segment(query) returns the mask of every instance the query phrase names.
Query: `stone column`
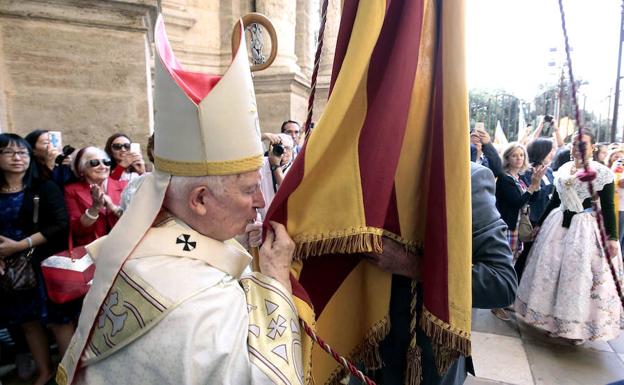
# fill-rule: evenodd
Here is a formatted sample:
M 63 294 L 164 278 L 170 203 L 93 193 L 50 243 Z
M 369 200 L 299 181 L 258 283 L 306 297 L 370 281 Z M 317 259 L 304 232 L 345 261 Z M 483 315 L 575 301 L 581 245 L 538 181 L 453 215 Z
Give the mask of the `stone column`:
M 278 53 L 275 62 L 267 71 L 273 73 L 296 73 L 300 71 L 297 61 L 295 50 L 296 23 L 297 17 L 297 2 L 292 0 L 256 0 L 256 11 L 265 15 L 273 22 L 279 39 L 278 48 Z
M 77 147 L 89 144 L 102 147 L 108 135 L 118 131 L 125 132 L 135 140 L 145 142 L 150 128 L 150 105 L 147 91 L 151 86 L 149 68 L 150 54 L 146 49 L 156 13 L 156 0 L 126 0 L 87 2 L 70 2 L 62 0 L 2 0 L 0 4 L 0 93 L 0 118 L 3 130 L 23 135 L 37 128 L 63 131 L 63 143 Z
M 297 15 L 296 22 L 295 51 L 298 59 L 297 63 L 299 66 L 304 77 L 309 78 L 312 72 L 314 62 L 314 58 L 316 46 L 316 41 L 319 25 L 318 14 L 319 4 L 319 0 L 297 0 Z
M 324 42 L 320 62 L 319 73 L 317 79 L 317 87 L 315 97 L 315 107 L 313 117 L 313 122 L 318 120 L 327 102 L 335 49 L 339 30 L 342 7 L 342 0 L 329 0 L 328 7 L 326 24 L 324 34 Z M 319 0 L 322 4 L 323 0 Z

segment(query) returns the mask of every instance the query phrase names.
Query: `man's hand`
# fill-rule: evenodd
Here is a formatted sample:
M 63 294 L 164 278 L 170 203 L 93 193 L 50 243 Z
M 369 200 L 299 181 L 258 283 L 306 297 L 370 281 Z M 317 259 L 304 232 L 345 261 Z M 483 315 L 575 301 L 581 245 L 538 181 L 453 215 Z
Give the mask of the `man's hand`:
M 271 166 L 281 166 L 282 162 L 282 159 L 284 154 L 280 155 L 275 155 L 272 150 L 272 145 L 269 149 L 269 155 L 268 153 L 269 162 Z
M 371 263 L 375 265 L 379 268 L 384 271 L 414 279 L 420 279 L 420 257 L 409 252 L 407 250 L 404 246 L 389 238 L 383 236 L 382 240 L 383 244 L 383 251 L 381 254 L 373 253 L 365 253 Z
M 249 247 L 260 247 L 262 243 L 262 222 L 256 220 L 255 222 L 247 224 L 245 231 L 247 235 L 247 242 Z
M 3 258 L 0 257 L 0 276 L 5 274 L 6 270 L 6 264 Z
M 269 221 L 272 229 L 268 230 L 265 240 L 259 251 L 259 264 L 261 273 L 277 280 L 288 289 L 291 294 L 292 292 L 290 281 L 290 268 L 295 248 L 295 244 L 288 234 L 285 228 L 282 224 L 273 221 Z
M 269 141 L 270 144 L 279 144 L 281 141 L 280 137 L 276 134 L 266 132 L 268 133 L 265 133 L 261 134 L 261 139 L 262 141 L 266 140 Z

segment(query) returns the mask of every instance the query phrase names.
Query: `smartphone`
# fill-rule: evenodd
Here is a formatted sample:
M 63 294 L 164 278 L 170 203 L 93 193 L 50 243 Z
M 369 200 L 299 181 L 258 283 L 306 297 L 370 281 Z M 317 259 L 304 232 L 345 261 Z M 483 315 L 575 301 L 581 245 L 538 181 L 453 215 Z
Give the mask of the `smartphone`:
M 48 131 L 50 146 L 59 150 L 60 152 L 63 147 L 62 140 L 62 133 L 59 131 Z
M 130 148 L 130 152 L 138 153 L 141 154 L 140 143 L 131 143 Z

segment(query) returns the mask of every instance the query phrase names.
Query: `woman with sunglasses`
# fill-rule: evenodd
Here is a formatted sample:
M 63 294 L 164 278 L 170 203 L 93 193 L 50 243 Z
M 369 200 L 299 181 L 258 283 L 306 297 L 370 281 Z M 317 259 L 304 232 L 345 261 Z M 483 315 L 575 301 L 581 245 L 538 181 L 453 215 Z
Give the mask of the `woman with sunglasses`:
M 44 324 L 51 329 L 57 341 L 61 355 L 65 352 L 74 331 L 73 321 L 77 318 L 79 307 L 53 304 L 47 300 L 39 268 L 41 260 L 66 247 L 68 217 L 60 189 L 54 182 L 35 178 L 33 156 L 31 148 L 27 141 L 15 134 L 0 134 L 0 275 L 3 279 L 3 287 L 0 291 L 0 327 L 8 327 L 13 335 L 22 330 L 37 367 L 37 376 L 32 383 L 36 385 L 43 385 L 52 377 L 53 371 L 50 357 L 48 340 Z M 34 286 L 27 285 L 17 288 L 8 282 L 16 282 L 9 277 L 25 277 L 33 272 L 37 280 Z M 15 266 L 16 258 L 30 258 L 32 270 L 20 272 Z
M 85 245 L 108 233 L 116 223 L 122 212 L 119 206 L 121 194 L 128 181 L 120 181 L 110 178 L 111 161 L 103 150 L 93 147 L 86 147 L 77 152 L 74 162 L 74 168 L 79 181 L 65 186 L 65 201 L 69 215 L 70 224 L 74 245 Z
M 111 160 L 111 172 L 110 176 L 112 179 L 128 181 L 132 180 L 145 173 L 145 163 L 141 154 L 136 152 L 131 152 L 131 140 L 127 135 L 120 133 L 116 133 L 108 138 L 104 149 Z

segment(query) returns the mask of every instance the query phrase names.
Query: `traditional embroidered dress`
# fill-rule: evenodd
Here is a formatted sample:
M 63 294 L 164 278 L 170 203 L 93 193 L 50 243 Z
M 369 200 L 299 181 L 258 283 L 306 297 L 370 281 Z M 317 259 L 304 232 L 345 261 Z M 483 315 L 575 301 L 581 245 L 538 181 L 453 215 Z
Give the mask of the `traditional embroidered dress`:
M 517 312 L 527 323 L 564 338 L 588 340 L 610 340 L 616 338 L 624 324 L 624 315 L 600 240 L 599 232 L 595 214 L 591 208 L 591 200 L 587 183 L 579 180 L 573 170 L 574 162 L 568 162 L 560 168 L 555 179 L 556 191 L 544 215 L 543 224 L 529 254 L 525 271 L 520 284 L 515 305 Z M 600 199 L 609 238 L 617 241 L 613 203 L 613 174 L 606 166 L 592 161 L 591 166 L 599 174 L 593 183 L 595 189 L 600 192 Z M 622 282 L 622 257 L 620 253 L 611 257 L 619 279 Z

